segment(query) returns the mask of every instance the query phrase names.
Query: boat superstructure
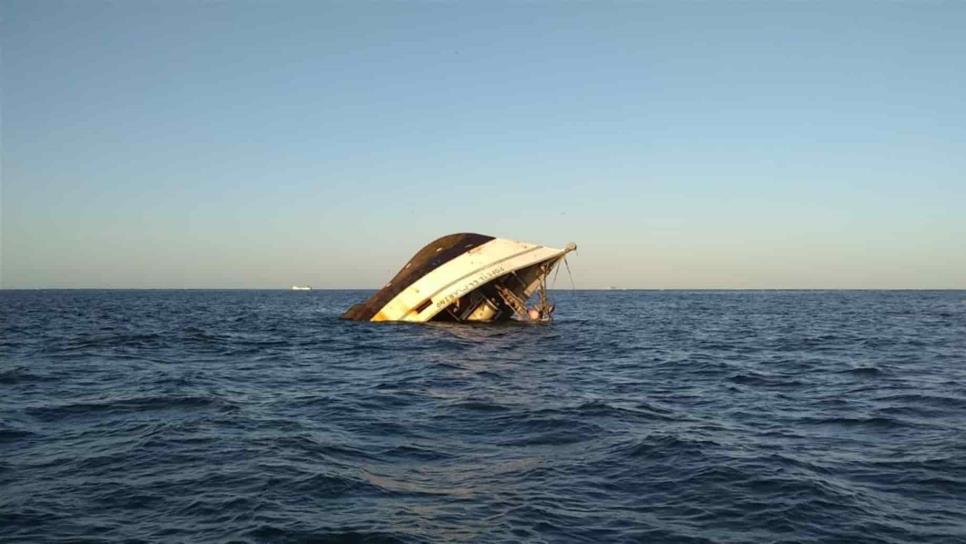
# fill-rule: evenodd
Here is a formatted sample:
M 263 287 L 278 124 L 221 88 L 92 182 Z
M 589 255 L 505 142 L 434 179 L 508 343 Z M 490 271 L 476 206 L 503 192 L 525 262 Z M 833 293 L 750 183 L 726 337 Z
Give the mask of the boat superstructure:
M 459 233 L 441 237 L 420 249 L 392 280 L 363 303 L 353 305 L 342 315 L 343 319 L 367 321 L 396 321 L 419 322 L 435 321 L 484 322 L 515 318 L 523 320 L 548 320 L 554 308 L 546 297 L 546 280 L 548 275 L 577 245 L 570 243 L 563 249 L 559 249 L 472 233 Z M 528 300 L 539 291 L 540 301 L 535 307 L 527 307 Z

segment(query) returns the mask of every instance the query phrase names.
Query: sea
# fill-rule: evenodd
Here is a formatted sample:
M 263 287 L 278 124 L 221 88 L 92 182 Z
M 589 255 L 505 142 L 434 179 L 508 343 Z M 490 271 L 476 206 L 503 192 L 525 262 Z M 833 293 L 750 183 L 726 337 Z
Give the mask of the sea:
M 159 542 L 652 543 L 966 543 L 966 291 L 552 291 L 558 310 L 552 324 L 380 324 L 340 321 L 339 314 L 371 291 L 203 290 L 0 290 L 0 542 Z

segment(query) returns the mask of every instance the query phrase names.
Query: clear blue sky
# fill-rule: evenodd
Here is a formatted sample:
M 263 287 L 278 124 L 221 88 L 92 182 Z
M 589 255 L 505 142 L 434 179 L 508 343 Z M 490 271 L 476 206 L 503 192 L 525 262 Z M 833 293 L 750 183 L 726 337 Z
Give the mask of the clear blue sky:
M 966 2 L 254 2 L 2 1 L 2 19 L 2 287 L 286 287 L 294 283 L 325 287 L 380 287 L 420 245 L 444 233 L 474 231 L 561 247 L 571 239 L 581 246 L 571 261 L 578 287 L 708 288 L 966 288 Z

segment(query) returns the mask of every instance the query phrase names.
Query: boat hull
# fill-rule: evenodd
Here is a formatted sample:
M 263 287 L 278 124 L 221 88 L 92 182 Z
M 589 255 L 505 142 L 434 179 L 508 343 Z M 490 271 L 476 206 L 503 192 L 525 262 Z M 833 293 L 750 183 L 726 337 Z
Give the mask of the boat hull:
M 432 320 L 463 321 L 490 321 L 518 316 L 524 318 L 527 312 L 521 307 L 540 287 L 548 274 L 575 246 L 560 249 L 522 242 L 466 233 L 441 238 L 420 250 L 389 284 L 364 303 L 352 307 L 342 317 L 346 319 L 378 321 L 426 322 Z M 430 259 L 437 254 L 439 259 Z M 415 268 L 415 273 L 406 274 Z

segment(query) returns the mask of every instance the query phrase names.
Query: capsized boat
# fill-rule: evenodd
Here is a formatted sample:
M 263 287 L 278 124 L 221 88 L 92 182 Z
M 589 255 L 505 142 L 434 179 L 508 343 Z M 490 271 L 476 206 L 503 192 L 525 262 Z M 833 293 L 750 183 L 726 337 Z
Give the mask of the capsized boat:
M 472 233 L 458 233 L 441 237 L 420 249 L 390 282 L 364 302 L 350 307 L 341 317 L 347 320 L 425 322 L 431 321 L 486 322 L 514 319 L 525 320 L 549 320 L 554 308 L 547 298 L 546 280 L 551 271 L 577 246 L 572 243 L 560 249 Z M 538 305 L 527 307 L 527 301 L 538 291 L 540 295 Z

